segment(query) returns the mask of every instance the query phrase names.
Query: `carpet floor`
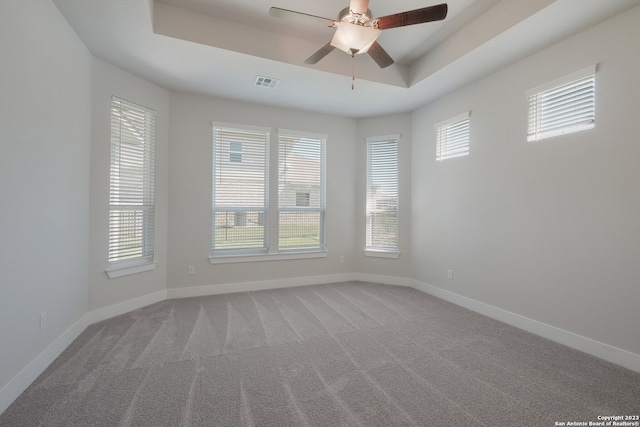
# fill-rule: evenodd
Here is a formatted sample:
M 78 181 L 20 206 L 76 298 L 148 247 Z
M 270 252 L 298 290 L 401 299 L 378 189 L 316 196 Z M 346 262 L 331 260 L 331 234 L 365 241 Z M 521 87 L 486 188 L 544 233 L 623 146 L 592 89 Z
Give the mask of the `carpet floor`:
M 413 289 L 360 282 L 341 283 L 165 301 L 89 326 L 1 416 L 0 426 L 438 426 L 556 426 L 563 422 L 597 422 L 599 416 L 640 415 L 640 374 L 609 363 L 446 302 Z

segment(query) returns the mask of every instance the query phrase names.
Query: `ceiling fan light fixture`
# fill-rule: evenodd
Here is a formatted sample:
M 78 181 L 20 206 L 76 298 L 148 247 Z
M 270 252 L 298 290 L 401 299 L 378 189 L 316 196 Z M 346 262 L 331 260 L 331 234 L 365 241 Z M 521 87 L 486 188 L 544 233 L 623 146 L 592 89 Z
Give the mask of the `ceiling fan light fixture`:
M 353 55 L 367 52 L 381 33 L 381 30 L 371 27 L 351 24 L 346 22 L 336 22 L 337 29 L 330 44 L 335 47 L 351 55 Z
M 369 0 L 350 0 L 349 6 L 341 10 L 336 21 L 314 15 L 273 7 L 269 11 L 270 15 L 275 17 L 312 22 L 336 29 L 335 33 L 331 41 L 325 45 L 304 61 L 305 64 L 313 65 L 337 48 L 352 56 L 362 53 L 368 53 L 380 68 L 386 68 L 394 63 L 393 59 L 376 41 L 382 30 L 408 26 L 446 19 L 448 8 L 446 3 L 398 13 L 380 17 L 374 19 L 370 9 L 368 9 Z

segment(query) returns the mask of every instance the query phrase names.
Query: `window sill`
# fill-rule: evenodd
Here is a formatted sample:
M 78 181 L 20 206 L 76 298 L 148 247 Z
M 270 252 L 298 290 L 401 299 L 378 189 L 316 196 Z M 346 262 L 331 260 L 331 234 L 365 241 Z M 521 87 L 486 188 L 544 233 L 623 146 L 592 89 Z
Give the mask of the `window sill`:
M 312 252 L 280 253 L 272 254 L 244 255 L 222 255 L 210 256 L 209 260 L 211 264 L 242 263 L 247 262 L 277 261 L 286 260 L 309 259 L 316 258 L 327 258 L 327 251 L 314 251 Z
M 375 251 L 369 250 L 364 250 L 364 255 L 368 257 L 387 258 L 394 259 L 398 259 L 400 255 L 400 252 Z
M 157 263 L 154 261 L 143 264 L 130 266 L 116 266 L 110 267 L 106 270 L 107 276 L 111 279 L 133 274 L 149 271 L 155 269 Z

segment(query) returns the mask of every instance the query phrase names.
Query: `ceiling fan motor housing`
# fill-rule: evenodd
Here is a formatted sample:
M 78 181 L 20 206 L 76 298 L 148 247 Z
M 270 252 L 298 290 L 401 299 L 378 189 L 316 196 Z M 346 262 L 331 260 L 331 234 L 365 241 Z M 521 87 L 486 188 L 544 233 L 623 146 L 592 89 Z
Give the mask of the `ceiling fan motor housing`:
M 367 9 L 365 13 L 359 13 L 352 11 L 348 6 L 338 13 L 337 21 L 344 22 L 356 25 L 365 26 L 372 26 L 373 22 L 372 17 L 372 13 L 370 9 Z

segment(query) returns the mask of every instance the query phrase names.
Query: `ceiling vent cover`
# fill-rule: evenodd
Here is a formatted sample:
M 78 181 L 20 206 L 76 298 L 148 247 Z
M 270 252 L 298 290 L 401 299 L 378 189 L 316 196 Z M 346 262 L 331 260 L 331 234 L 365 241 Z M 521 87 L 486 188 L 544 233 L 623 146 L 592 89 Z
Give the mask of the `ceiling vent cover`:
M 255 82 L 255 86 L 259 86 L 273 89 L 274 88 L 278 85 L 279 81 L 278 79 L 262 76 L 257 76 Z

